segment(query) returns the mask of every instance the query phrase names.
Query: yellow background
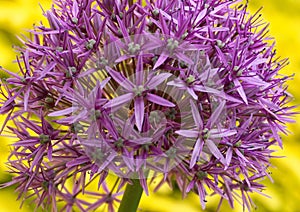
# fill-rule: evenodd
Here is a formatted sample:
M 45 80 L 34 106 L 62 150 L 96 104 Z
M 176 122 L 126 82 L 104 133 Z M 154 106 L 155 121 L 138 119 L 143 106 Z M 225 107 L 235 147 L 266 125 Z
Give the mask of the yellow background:
M 266 180 L 265 183 L 267 186 L 265 193 L 271 196 L 271 199 L 257 195 L 252 195 L 255 202 L 258 207 L 256 211 L 285 212 L 293 212 L 300 211 L 300 135 L 299 131 L 300 127 L 300 116 L 296 116 L 296 123 L 288 126 L 292 134 L 288 137 L 284 137 L 284 150 L 280 150 L 275 154 L 287 156 L 285 158 L 272 160 L 275 167 L 271 169 L 273 178 L 275 182 L 273 184 Z M 270 23 L 270 33 L 276 40 L 276 47 L 278 55 L 290 58 L 290 65 L 281 72 L 288 75 L 295 73 L 295 80 L 289 83 L 289 91 L 294 95 L 295 99 L 294 104 L 299 104 L 300 94 L 299 90 L 300 79 L 300 0 L 250 0 L 250 11 L 255 12 L 259 7 L 263 6 L 262 14 L 264 19 Z M 26 30 L 32 28 L 33 23 L 38 24 L 40 20 L 45 21 L 42 15 L 42 11 L 37 3 L 40 3 L 45 9 L 50 8 L 50 0 L 0 0 L 0 65 L 10 70 L 17 71 L 17 65 L 11 62 L 15 59 L 15 53 L 11 46 L 21 44 L 15 36 L 23 34 L 27 35 Z M 182 212 L 180 211 L 192 212 L 201 211 L 199 200 L 196 195 L 189 195 L 187 199 L 181 200 L 181 196 L 179 192 L 173 192 L 166 187 L 155 193 L 151 193 L 149 197 L 143 196 L 140 206 L 144 211 L 161 212 Z M 34 210 L 30 204 L 25 204 L 21 211 L 19 208 L 19 202 L 15 200 L 17 196 L 14 192 L 12 188 L 0 190 L 0 212 L 12 212 L 17 211 L 30 212 Z M 8 146 L 9 140 L 0 136 L 0 184 L 7 181 L 12 177 L 6 173 L 5 163 L 9 150 Z M 208 198 L 207 211 L 215 211 L 217 206 L 218 198 Z M 229 207 L 226 203 L 220 211 L 228 211 Z M 234 211 L 242 211 L 237 203 Z M 0 117 L 0 126 L 4 118 Z

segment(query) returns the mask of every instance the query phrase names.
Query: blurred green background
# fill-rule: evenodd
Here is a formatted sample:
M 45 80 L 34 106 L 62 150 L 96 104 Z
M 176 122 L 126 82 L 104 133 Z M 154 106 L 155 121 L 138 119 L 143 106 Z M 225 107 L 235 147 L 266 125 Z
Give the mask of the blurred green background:
M 300 116 L 296 116 L 296 124 L 287 125 L 292 134 L 288 137 L 284 137 L 284 149 L 277 152 L 278 156 L 284 155 L 284 158 L 273 160 L 274 168 L 271 168 L 272 176 L 275 182 L 271 183 L 268 179 L 264 181 L 267 186 L 265 193 L 273 198 L 267 198 L 256 194 L 252 195 L 255 203 L 258 207 L 255 211 L 286 212 L 293 212 L 300 211 Z M 300 92 L 298 91 L 300 83 L 300 49 L 300 0 L 249 0 L 250 11 L 254 12 L 263 6 L 262 14 L 266 22 L 270 22 L 270 33 L 276 40 L 277 53 L 284 58 L 288 57 L 291 64 L 280 72 L 289 75 L 295 73 L 295 80 L 289 83 L 289 90 L 295 98 L 294 104 L 300 104 Z M 15 54 L 12 45 L 21 45 L 16 36 L 27 35 L 26 30 L 32 28 L 32 24 L 37 24 L 41 21 L 46 22 L 42 15 L 42 11 L 39 5 L 39 2 L 45 10 L 51 7 L 51 1 L 47 0 L 0 0 L 0 65 L 10 70 L 17 71 L 17 65 L 11 62 L 15 59 Z M 173 192 L 166 186 L 157 193 L 151 193 L 149 197 L 144 195 L 140 205 L 141 211 L 156 212 L 182 212 L 180 211 L 192 212 L 201 211 L 200 204 L 197 196 L 191 194 L 185 199 L 181 201 L 181 194 L 177 191 Z M 25 204 L 22 209 L 19 209 L 20 202 L 16 202 L 16 195 L 12 188 L 0 190 L 0 212 L 13 212 L 15 211 L 30 212 L 34 210 L 31 204 Z M 9 150 L 8 144 L 13 141 L 0 136 L 0 183 L 8 181 L 12 177 L 6 173 L 5 163 Z M 209 197 L 206 211 L 216 211 L 217 205 L 219 198 Z M 226 202 L 220 211 L 231 211 Z M 237 203 L 234 211 L 243 211 Z M 0 126 L 3 121 L 3 117 L 0 117 Z

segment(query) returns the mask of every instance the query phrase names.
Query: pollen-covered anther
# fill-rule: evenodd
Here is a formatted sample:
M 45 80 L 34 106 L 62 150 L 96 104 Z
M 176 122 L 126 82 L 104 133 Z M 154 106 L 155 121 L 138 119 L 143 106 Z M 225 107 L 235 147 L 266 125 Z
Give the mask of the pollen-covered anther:
M 60 46 L 56 48 L 56 51 L 61 52 L 63 51 L 63 47 L 60 47 Z
M 78 18 L 74 17 L 70 20 L 72 20 L 72 23 L 77 24 L 78 22 Z
M 181 62 L 179 63 L 180 67 L 184 69 L 188 67 L 188 64 L 183 61 L 179 61 Z
M 224 47 L 225 45 L 225 43 L 220 40 L 217 40 L 216 43 L 217 45 L 220 49 Z
M 90 117 L 90 119 L 93 121 L 95 121 L 100 118 L 102 114 L 100 110 L 96 110 L 95 109 L 91 110 Z
M 151 61 L 154 63 L 156 63 L 158 59 L 158 56 L 153 56 L 155 57 L 152 57 Z
M 101 66 L 107 66 L 108 64 L 108 60 L 104 57 L 100 57 L 99 62 L 98 60 L 98 65 Z
M 132 54 L 134 54 L 140 50 L 140 44 L 137 44 L 133 42 L 132 42 L 128 44 L 128 51 Z
M 73 67 L 68 67 L 68 70 L 65 71 L 66 77 L 67 78 L 72 78 L 74 75 L 75 73 L 76 75 L 77 71 L 76 67 L 71 66 Z
M 174 108 L 171 108 L 167 110 L 166 113 L 166 117 L 171 120 L 174 120 L 176 118 L 177 112 Z
M 197 179 L 200 180 L 205 180 L 203 179 L 207 178 L 208 175 L 207 172 L 202 171 L 198 171 L 196 174 Z
M 82 132 L 83 132 L 83 125 L 79 124 L 81 123 L 76 122 L 72 124 L 71 127 L 71 131 L 75 133 Z
M 88 50 L 92 50 L 93 49 L 96 42 L 94 39 L 91 39 L 87 41 L 85 45 L 85 46 Z
M 68 68 L 70 72 L 74 74 L 74 73 L 78 72 L 77 71 L 76 67 L 70 67 Z
M 117 148 L 120 148 L 124 146 L 124 140 L 121 138 L 117 138 L 119 139 L 115 141 L 114 144 Z
M 101 162 L 105 156 L 105 155 L 102 151 L 101 149 L 97 148 L 95 148 L 91 154 L 90 152 L 90 156 L 92 160 L 96 161 L 96 163 L 99 162 Z
M 234 144 L 234 147 L 240 147 L 242 145 L 242 141 L 240 140 Z
M 49 182 L 47 181 L 43 181 L 41 185 L 44 190 L 48 190 Z
M 168 158 L 173 159 L 177 156 L 177 152 L 178 152 L 176 148 L 174 147 L 169 148 L 166 152 L 166 156 L 167 154 Z
M 159 14 L 160 13 L 158 9 L 154 9 L 152 12 L 152 15 L 155 17 L 157 17 Z
M 188 84 L 192 83 L 196 80 L 195 76 L 191 75 L 189 75 L 186 80 L 186 81 Z
M 47 97 L 46 96 L 45 101 L 47 104 L 51 104 L 54 103 L 54 99 L 51 97 Z
M 137 87 L 133 89 L 136 96 L 142 96 L 142 95 L 145 90 L 144 86 L 141 85 L 137 86 Z
M 208 128 L 206 128 L 202 130 L 202 136 L 204 140 L 208 139 L 210 136 L 210 132 Z
M 156 111 L 152 111 L 150 114 L 149 119 L 150 123 L 156 122 L 160 122 L 162 118 L 158 112 Z
M 167 48 L 171 51 L 175 50 L 179 45 L 179 42 L 178 41 L 173 39 L 174 38 L 169 38 L 167 41 Z
M 41 134 L 39 137 L 40 142 L 41 144 L 45 144 L 51 141 L 50 136 L 49 135 Z
M 180 37 L 183 39 L 184 39 L 188 36 L 188 32 L 186 32 Z
M 233 71 L 235 71 L 237 76 L 241 76 L 243 74 L 243 70 L 238 66 L 234 66 Z

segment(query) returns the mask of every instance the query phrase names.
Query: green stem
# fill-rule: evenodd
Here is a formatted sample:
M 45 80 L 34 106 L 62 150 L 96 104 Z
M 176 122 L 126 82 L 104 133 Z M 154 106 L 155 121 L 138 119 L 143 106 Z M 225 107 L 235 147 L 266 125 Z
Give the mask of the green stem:
M 132 179 L 133 185 L 127 184 L 124 195 L 123 196 L 118 212 L 136 212 L 143 192 L 143 189 L 140 183 L 139 179 Z

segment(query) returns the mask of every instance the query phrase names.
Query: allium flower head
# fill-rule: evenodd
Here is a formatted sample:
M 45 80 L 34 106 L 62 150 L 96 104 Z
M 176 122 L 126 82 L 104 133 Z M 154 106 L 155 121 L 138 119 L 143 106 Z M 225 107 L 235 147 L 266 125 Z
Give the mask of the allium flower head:
M 20 199 L 35 198 L 36 206 L 46 209 L 68 211 L 75 210 L 90 211 L 103 207 L 112 212 L 117 208 L 126 185 L 140 186 L 148 195 L 148 185 L 156 178 L 161 181 L 156 189 L 165 183 L 172 185 L 174 180 L 185 197 L 190 191 L 197 194 L 204 210 L 207 194 L 220 195 L 220 204 L 225 198 L 233 208 L 235 199 L 240 199 L 244 208 L 251 209 L 252 202 L 248 193 L 263 191 L 264 187 L 259 181 L 269 176 L 270 159 L 275 145 L 283 146 L 278 132 L 287 133 L 285 125 L 293 114 L 287 104 L 291 99 L 285 83 L 290 77 L 279 75 L 279 70 L 287 64 L 287 60 L 281 60 L 276 57 L 274 45 L 267 36 L 267 27 L 258 14 L 248 15 L 247 5 L 238 5 L 236 0 L 189 0 L 119 1 L 97 0 L 57 0 L 51 10 L 44 13 L 50 24 L 37 26 L 31 32 L 33 37 L 24 40 L 18 56 L 19 74 L 3 69 L 10 77 L 2 81 L 1 88 L 2 99 L 0 113 L 7 115 L 3 131 L 18 138 L 12 147 L 8 165 L 15 178 L 2 187 L 16 184 Z M 98 190 L 92 189 L 95 181 L 98 185 Z M 112 185 L 108 184 L 113 179 L 117 181 Z

